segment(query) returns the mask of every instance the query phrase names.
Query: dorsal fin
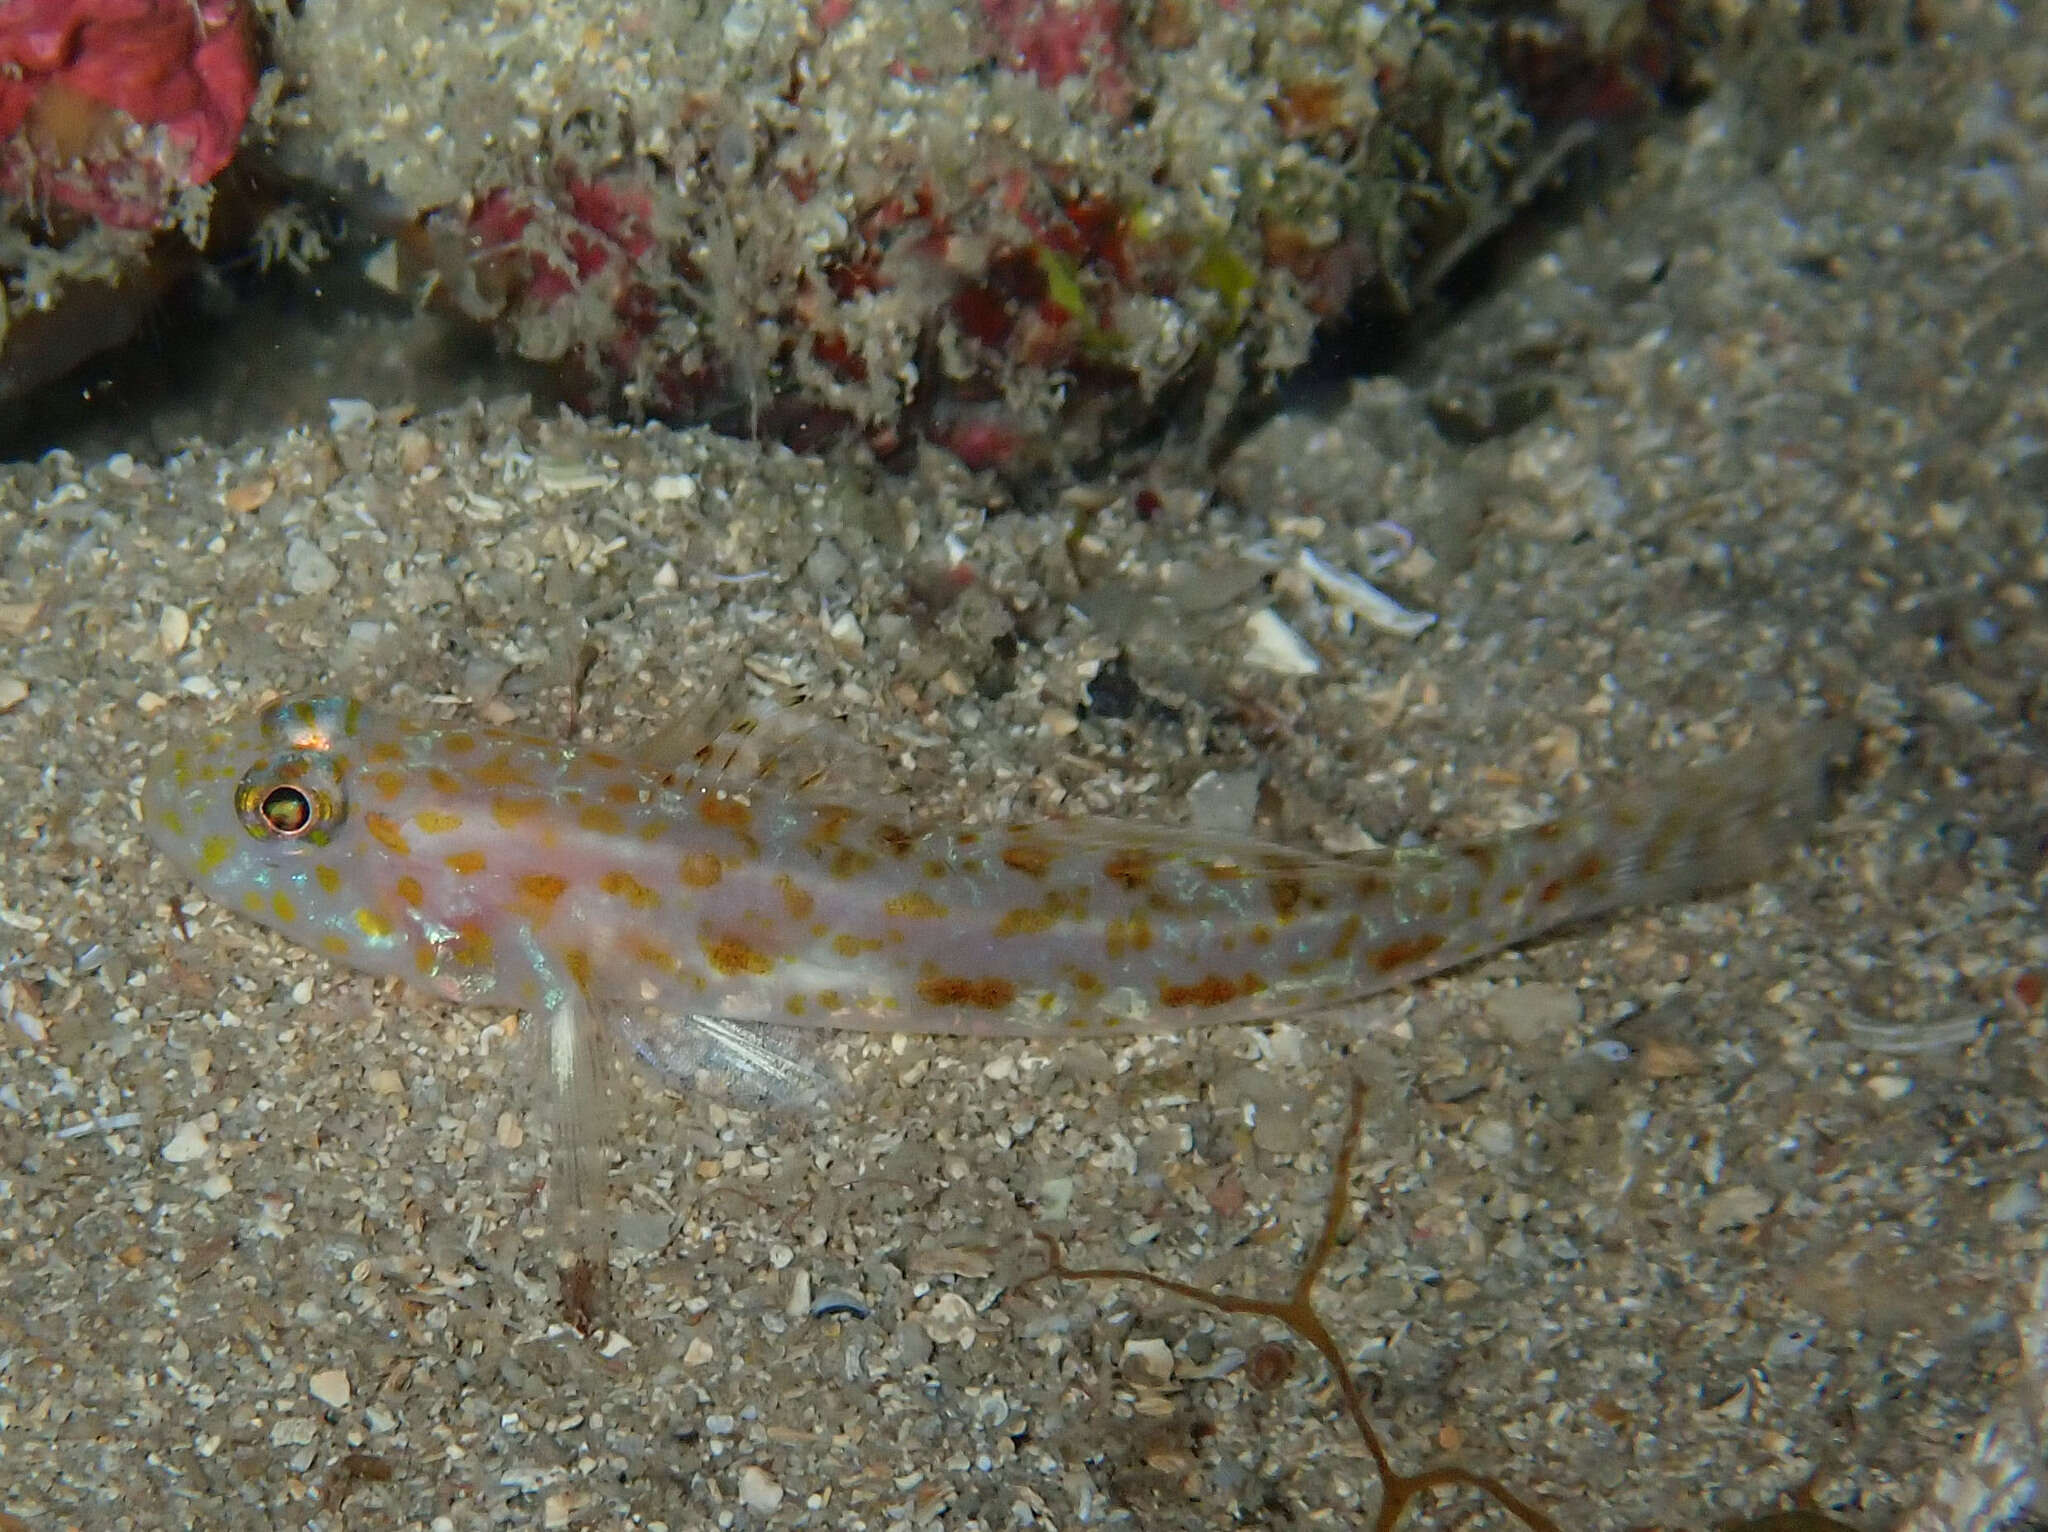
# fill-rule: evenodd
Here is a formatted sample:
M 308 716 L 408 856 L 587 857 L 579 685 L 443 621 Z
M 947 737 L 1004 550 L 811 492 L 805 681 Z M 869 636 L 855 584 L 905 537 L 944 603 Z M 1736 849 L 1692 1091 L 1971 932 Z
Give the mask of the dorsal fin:
M 796 689 L 765 697 L 749 696 L 742 676 L 736 674 L 629 753 L 672 783 L 686 780 L 741 796 L 765 785 L 787 794 L 823 790 L 878 796 L 902 791 L 878 749 L 858 739 L 844 716 L 820 696 Z
M 1028 827 L 1033 837 L 1050 843 L 1057 849 L 1110 852 L 1127 849 L 1147 851 L 1163 859 L 1250 868 L 1262 871 L 1355 873 L 1361 868 L 1393 863 L 1403 856 L 1397 850 L 1373 850 L 1338 854 L 1279 843 L 1245 835 L 1087 816 L 1042 820 Z

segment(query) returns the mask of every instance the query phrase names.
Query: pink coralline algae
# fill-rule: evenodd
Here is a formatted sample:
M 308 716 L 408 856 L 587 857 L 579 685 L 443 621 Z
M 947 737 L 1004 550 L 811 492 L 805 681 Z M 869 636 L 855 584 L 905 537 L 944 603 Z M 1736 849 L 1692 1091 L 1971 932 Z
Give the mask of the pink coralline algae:
M 982 16 L 1000 44 L 999 62 L 1032 75 L 1043 88 L 1054 89 L 1066 80 L 1095 73 L 1103 105 L 1119 118 L 1128 111 L 1130 90 L 1126 80 L 1120 36 L 1125 20 L 1120 0 L 981 0 Z
M 208 184 L 231 160 L 256 93 L 257 75 L 245 0 L 7 0 L 0 4 L 0 192 L 85 213 L 119 228 L 149 228 L 163 221 L 178 190 Z

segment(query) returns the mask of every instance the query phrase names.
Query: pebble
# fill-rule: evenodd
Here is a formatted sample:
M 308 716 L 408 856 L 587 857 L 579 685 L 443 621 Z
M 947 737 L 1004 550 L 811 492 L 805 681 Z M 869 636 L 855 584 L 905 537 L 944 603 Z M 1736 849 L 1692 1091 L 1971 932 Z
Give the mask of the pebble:
M 763 1514 L 775 1511 L 784 1499 L 784 1490 L 765 1470 L 755 1465 L 749 1465 L 740 1469 L 738 1477 L 738 1491 L 740 1500 L 751 1510 Z
M 189 1121 L 180 1125 L 160 1152 L 163 1159 L 172 1164 L 185 1164 L 201 1159 L 208 1151 L 208 1139 L 205 1129 L 197 1121 Z
M 960 1294 L 948 1292 L 940 1295 L 919 1317 L 919 1325 L 935 1344 L 954 1345 L 964 1349 L 972 1346 L 978 1334 L 975 1316 L 971 1306 Z
M 285 555 L 285 572 L 288 585 L 296 594 L 308 596 L 324 594 L 339 582 L 340 572 L 337 566 L 317 545 L 303 538 L 291 540 Z
M 1987 1210 L 1987 1216 L 1993 1224 L 2016 1223 L 2033 1215 L 2040 1203 L 2040 1195 L 2027 1180 L 2014 1180 L 1992 1201 Z
M 167 656 L 174 656 L 185 647 L 190 637 L 192 624 L 188 613 L 181 606 L 167 605 L 161 612 L 159 620 L 159 642 L 162 652 Z
M 1700 1228 L 1702 1233 L 1711 1235 L 1756 1223 L 1768 1213 L 1774 1204 L 1774 1198 L 1762 1189 L 1748 1185 L 1736 1185 L 1728 1188 L 1707 1199 L 1701 1213 Z
M 331 1408 L 343 1408 L 350 1402 L 352 1391 L 350 1380 L 346 1372 L 338 1368 L 330 1368 L 313 1373 L 308 1382 L 308 1392 L 316 1399 Z
M 10 711 L 27 698 L 29 690 L 27 683 L 19 677 L 10 675 L 0 675 L 0 713 L 5 713 Z
M 330 398 L 328 402 L 330 429 L 337 434 L 348 431 L 367 429 L 376 422 L 377 414 L 375 406 L 366 400 L 354 398 Z
M 1681 1078 L 1698 1073 L 1701 1067 L 1701 1059 L 1697 1051 L 1685 1045 L 1652 1038 L 1644 1043 L 1640 1055 L 1643 1068 L 1650 1078 L 1657 1080 Z
M 273 1422 L 268 1439 L 273 1446 L 301 1446 L 310 1444 L 314 1439 L 318 1424 L 308 1416 L 284 1416 Z
M 1269 606 L 1256 611 L 1246 620 L 1247 646 L 1243 657 L 1245 662 L 1253 667 L 1288 676 L 1311 676 L 1319 673 L 1322 667 L 1320 660 L 1304 639 Z
M 1516 1130 L 1510 1122 L 1498 1117 L 1486 1117 L 1475 1122 L 1470 1132 L 1470 1140 L 1475 1148 L 1492 1160 L 1501 1160 L 1512 1154 L 1518 1141 Z
M 1152 1387 L 1162 1386 L 1172 1379 L 1174 1364 L 1172 1349 L 1163 1339 L 1147 1338 L 1126 1342 L 1120 1359 L 1119 1370 L 1130 1382 Z

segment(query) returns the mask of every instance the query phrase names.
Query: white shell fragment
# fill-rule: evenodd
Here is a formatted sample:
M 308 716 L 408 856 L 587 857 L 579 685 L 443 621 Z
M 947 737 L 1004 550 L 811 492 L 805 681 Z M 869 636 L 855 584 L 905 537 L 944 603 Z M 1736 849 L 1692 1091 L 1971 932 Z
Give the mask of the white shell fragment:
M 376 423 L 377 408 L 367 400 L 342 397 L 327 400 L 330 429 L 337 434 L 367 429 Z
M 1409 610 L 1364 579 L 1329 565 L 1311 551 L 1303 548 L 1298 554 L 1297 563 L 1323 596 L 1337 606 L 1352 613 L 1375 629 L 1413 639 L 1436 622 L 1438 614 Z
M 1244 656 L 1246 663 L 1281 675 L 1308 676 L 1317 674 L 1322 669 L 1320 660 L 1304 639 L 1271 608 L 1267 607 L 1254 612 L 1245 622 L 1249 643 Z
M 316 1399 L 331 1408 L 344 1408 L 350 1401 L 353 1392 L 348 1374 L 342 1369 L 332 1368 L 316 1372 L 308 1379 L 308 1392 Z
M 202 1125 L 195 1121 L 187 1121 L 179 1126 L 172 1137 L 161 1149 L 161 1157 L 171 1164 L 185 1164 L 201 1159 L 208 1151 L 207 1135 Z
M 1174 1367 L 1174 1353 L 1164 1340 L 1156 1338 L 1129 1341 L 1125 1346 L 1119 1364 L 1119 1370 L 1126 1379 L 1149 1387 L 1162 1387 L 1171 1380 Z
M 741 1468 L 738 1477 L 739 1499 L 752 1511 L 762 1514 L 770 1513 L 778 1508 L 784 1497 L 784 1489 L 763 1469 L 753 1464 Z

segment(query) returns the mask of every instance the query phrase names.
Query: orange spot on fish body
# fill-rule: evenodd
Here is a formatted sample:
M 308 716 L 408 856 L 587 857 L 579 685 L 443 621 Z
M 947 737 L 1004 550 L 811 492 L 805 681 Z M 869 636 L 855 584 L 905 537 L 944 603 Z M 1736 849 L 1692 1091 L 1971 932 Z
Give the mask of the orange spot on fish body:
M 459 778 L 443 767 L 432 766 L 425 769 L 424 774 L 430 786 L 443 795 L 451 797 L 458 795 L 464 790 Z
M 582 808 L 578 814 L 578 822 L 582 828 L 593 833 L 607 835 L 619 835 L 624 833 L 625 825 L 620 815 L 612 808 L 600 805 Z
M 780 874 L 775 881 L 783 902 L 785 911 L 789 918 L 796 921 L 804 921 L 810 918 L 815 908 L 815 898 L 788 874 Z
M 638 961 L 658 969 L 673 976 L 679 971 L 680 965 L 674 954 L 664 947 L 636 932 L 627 935 L 626 946 L 629 954 Z
M 448 944 L 448 957 L 459 966 L 473 970 L 489 968 L 494 958 L 494 943 L 490 932 L 479 922 L 467 921 L 457 924 L 454 940 Z
M 650 910 L 660 907 L 662 900 L 658 893 L 624 870 L 615 870 L 604 874 L 598 885 L 605 893 L 641 910 Z
M 366 759 L 373 764 L 395 764 L 403 761 L 405 757 L 404 747 L 398 742 L 391 740 L 381 740 L 372 743 L 366 751 Z
M 1050 847 L 1038 842 L 1016 842 L 1004 848 L 1001 858 L 1005 865 L 1030 877 L 1042 878 L 1049 872 L 1054 860 L 1054 854 Z
M 547 806 L 541 798 L 528 798 L 497 796 L 492 799 L 491 810 L 494 818 L 501 827 L 510 830 L 518 829 L 543 815 Z
M 1300 879 L 1292 877 L 1279 877 L 1272 880 L 1267 890 L 1276 918 L 1283 926 L 1293 919 L 1304 898 L 1305 890 Z
M 1498 857 L 1495 847 L 1482 843 L 1467 843 L 1454 848 L 1455 853 L 1469 863 L 1481 878 L 1492 878 L 1497 865 Z
M 568 889 L 567 880 L 561 876 L 545 873 L 524 874 L 516 880 L 516 887 L 529 908 L 525 912 L 545 917 Z
M 1120 960 L 1128 953 L 1143 952 L 1151 946 L 1152 938 L 1149 922 L 1141 913 L 1122 918 L 1113 918 L 1104 925 L 1104 939 L 1106 956 L 1112 961 Z
M 1054 916 L 1040 909 L 1029 907 L 1019 907 L 1006 912 L 993 929 L 995 936 L 1004 937 L 1039 934 L 1049 929 L 1056 923 Z
M 364 824 L 369 834 L 387 849 L 399 855 L 411 855 L 411 848 L 398 823 L 385 815 L 373 812 L 365 815 Z
M 920 890 L 890 898 L 885 905 L 886 914 L 900 918 L 931 919 L 943 918 L 949 913 L 948 908 Z
M 830 875 L 836 879 L 850 880 L 870 870 L 875 864 L 875 857 L 869 853 L 850 846 L 840 846 L 834 852 L 827 865 Z
M 825 849 L 837 845 L 847 823 L 857 817 L 857 811 L 845 805 L 830 804 L 821 806 L 815 811 L 816 821 L 810 833 L 805 837 L 804 844 L 812 850 L 821 852 Z
M 534 784 L 529 774 L 513 761 L 508 752 L 501 752 L 471 771 L 472 780 L 479 786 L 490 789 L 507 788 L 532 788 Z
M 407 781 L 406 774 L 393 770 L 385 770 L 374 773 L 370 779 L 377 792 L 387 801 L 395 800 L 403 794 Z
M 445 858 L 444 863 L 450 870 L 462 875 L 473 875 L 480 874 L 486 870 L 486 858 L 482 852 L 472 850 L 452 854 Z
M 425 809 L 414 815 L 415 822 L 423 832 L 433 834 L 450 833 L 460 828 L 463 822 L 460 815 L 443 810 Z
M 425 900 L 424 888 L 417 878 L 406 874 L 395 881 L 395 890 L 401 899 L 415 907 L 421 906 Z
M 885 945 L 881 939 L 864 938 L 852 933 L 841 933 L 832 939 L 832 948 L 838 956 L 849 960 L 857 958 L 868 952 L 881 949 Z
M 699 801 L 699 817 L 707 824 L 745 835 L 752 827 L 752 806 L 744 800 L 717 794 L 704 794 Z
M 1438 951 L 1445 944 L 1445 937 L 1439 933 L 1425 932 L 1384 945 L 1371 954 L 1370 963 L 1375 970 L 1383 974 L 1424 961 Z
M 954 975 L 932 974 L 920 980 L 917 989 L 920 999 L 932 1006 L 996 1010 L 1008 1007 L 1016 999 L 1016 988 L 1010 981 L 997 977 L 966 977 Z
M 458 755 L 466 754 L 476 748 L 476 741 L 473 736 L 464 732 L 456 731 L 443 734 L 440 741 L 441 747 L 447 754 Z
M 716 854 L 708 852 L 692 852 L 683 856 L 679 865 L 679 877 L 685 885 L 696 888 L 710 888 L 722 881 L 723 871 L 721 860 Z
M 1237 977 L 1219 974 L 1210 974 L 1191 984 L 1179 984 L 1162 980 L 1158 990 L 1162 1004 L 1172 1007 L 1214 1008 L 1260 993 L 1268 986 L 1257 974 L 1248 971 Z
M 742 975 L 764 976 L 773 971 L 773 959 L 742 938 L 730 934 L 705 939 L 701 945 L 707 960 L 716 971 L 727 977 Z
M 580 948 L 569 948 L 563 954 L 564 966 L 578 986 L 586 990 L 590 987 L 592 971 L 591 963 L 587 952 Z
M 1136 892 L 1148 885 L 1158 861 L 1151 853 L 1135 848 L 1127 848 L 1114 853 L 1104 864 L 1102 870 L 1105 877 L 1128 891 Z
M 910 831 L 900 826 L 886 823 L 877 828 L 874 833 L 877 844 L 890 856 L 898 858 L 908 855 L 916 843 L 916 839 Z

